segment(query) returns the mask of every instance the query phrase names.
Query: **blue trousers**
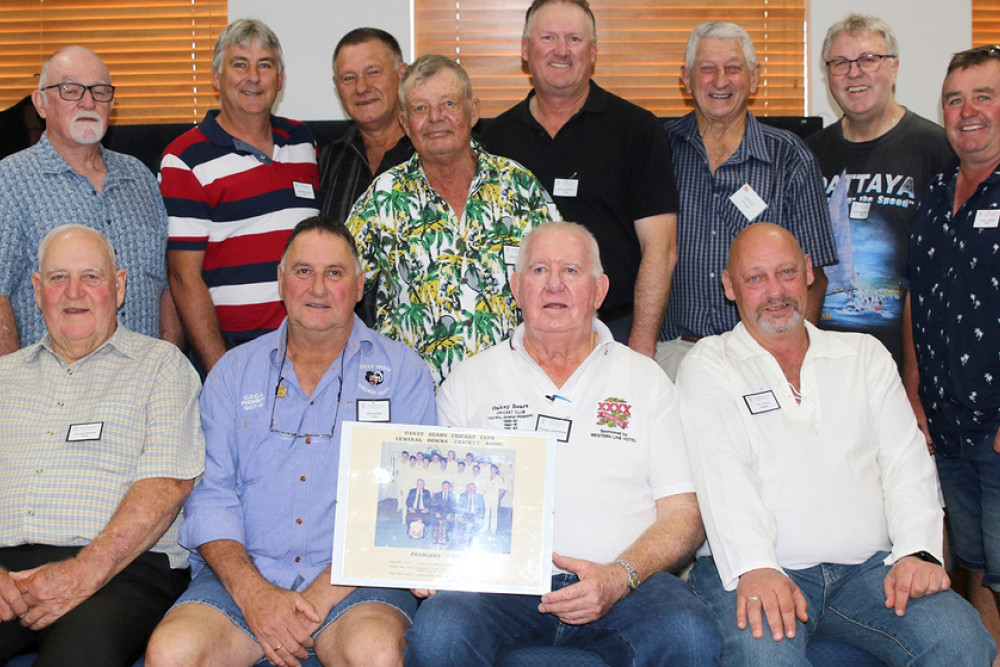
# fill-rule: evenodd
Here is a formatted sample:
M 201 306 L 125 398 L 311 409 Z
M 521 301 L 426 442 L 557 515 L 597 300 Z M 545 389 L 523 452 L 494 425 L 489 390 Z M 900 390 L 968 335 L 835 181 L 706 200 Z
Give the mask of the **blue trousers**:
M 570 625 L 560 622 L 554 615 L 538 613 L 539 597 L 529 595 L 464 593 L 443 591 L 422 602 L 407 636 L 406 667 L 453 665 L 492 665 L 511 650 L 532 646 L 558 646 L 589 650 L 599 655 L 607 664 L 619 667 L 646 665 L 653 666 L 707 666 L 720 664 L 721 639 L 710 611 L 692 592 L 684 582 L 667 573 L 657 573 L 644 582 L 637 590 L 617 603 L 602 619 L 583 625 Z M 553 591 L 579 581 L 575 575 L 561 574 L 553 577 Z
M 725 592 L 713 559 L 709 557 L 698 558 L 689 580 L 696 592 L 713 610 L 724 638 L 724 658 L 727 665 L 807 666 L 806 645 L 814 637 L 842 641 L 866 650 L 890 665 L 936 666 L 951 665 L 988 666 L 996 655 L 994 643 L 972 606 L 951 590 L 909 601 L 905 615 L 899 618 L 892 609 L 886 609 L 882 585 L 890 568 L 882 563 L 888 554 L 879 551 L 864 563 L 853 565 L 823 564 L 802 570 L 787 570 L 786 574 L 798 585 L 808 603 L 808 623 L 797 622 L 796 637 L 774 641 L 766 622 L 764 637 L 754 640 L 749 627 L 740 631 L 736 624 L 736 591 Z

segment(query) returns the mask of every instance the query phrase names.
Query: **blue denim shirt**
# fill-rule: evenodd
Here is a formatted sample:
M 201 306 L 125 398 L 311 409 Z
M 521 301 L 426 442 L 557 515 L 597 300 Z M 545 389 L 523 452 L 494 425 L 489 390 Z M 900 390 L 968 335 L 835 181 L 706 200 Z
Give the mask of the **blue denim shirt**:
M 301 390 L 291 362 L 285 361 L 287 319 L 278 330 L 229 351 L 208 375 L 201 397 L 202 423 L 206 438 L 206 473 L 187 500 L 179 543 L 193 551 L 205 542 L 226 539 L 242 542 L 264 579 L 289 589 L 298 576 L 310 583 L 331 562 L 342 421 L 357 420 L 358 400 L 388 399 L 392 423 L 436 424 L 435 394 L 427 365 L 409 348 L 369 330 L 358 318 L 342 356 L 329 367 L 309 398 Z M 198 574 L 205 562 L 192 552 L 192 575 Z M 308 434 L 324 435 L 333 432 L 333 437 L 304 437 Z

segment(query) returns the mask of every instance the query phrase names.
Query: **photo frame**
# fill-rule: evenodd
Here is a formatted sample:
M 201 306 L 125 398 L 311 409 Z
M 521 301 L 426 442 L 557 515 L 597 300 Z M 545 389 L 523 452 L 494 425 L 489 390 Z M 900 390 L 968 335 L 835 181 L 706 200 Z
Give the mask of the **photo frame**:
M 554 489 L 555 435 L 547 433 L 344 422 L 341 444 L 331 575 L 333 584 L 502 593 L 541 594 L 551 590 Z

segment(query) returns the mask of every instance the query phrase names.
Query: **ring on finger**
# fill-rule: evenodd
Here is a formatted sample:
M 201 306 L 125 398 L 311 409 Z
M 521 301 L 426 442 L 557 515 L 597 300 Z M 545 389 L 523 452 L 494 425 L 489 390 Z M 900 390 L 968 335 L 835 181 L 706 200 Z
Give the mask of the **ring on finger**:
M 755 595 L 753 596 L 748 597 L 748 601 L 760 601 L 760 597 Z
M 279 643 L 277 646 L 275 646 L 273 650 L 276 652 L 282 649 L 283 645 Z

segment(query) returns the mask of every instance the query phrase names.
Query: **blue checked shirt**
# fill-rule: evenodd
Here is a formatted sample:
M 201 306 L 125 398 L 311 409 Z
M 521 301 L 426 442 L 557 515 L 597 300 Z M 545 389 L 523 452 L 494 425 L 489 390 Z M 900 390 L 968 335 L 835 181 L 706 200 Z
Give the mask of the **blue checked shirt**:
M 712 174 L 693 111 L 684 117 L 665 123 L 672 147 L 675 176 L 680 197 L 680 210 L 678 218 L 678 261 L 673 278 L 670 299 L 660 340 L 667 341 L 684 335 L 698 337 L 720 334 L 733 328 L 740 319 L 736 306 L 726 300 L 721 281 L 731 242 L 740 231 L 754 222 L 773 222 L 790 230 L 817 267 L 835 264 L 838 260 L 819 166 L 808 147 L 792 133 L 761 124 L 748 112 L 744 139 L 732 156 Z M 729 198 L 747 183 L 768 206 L 752 220 L 747 218 Z

